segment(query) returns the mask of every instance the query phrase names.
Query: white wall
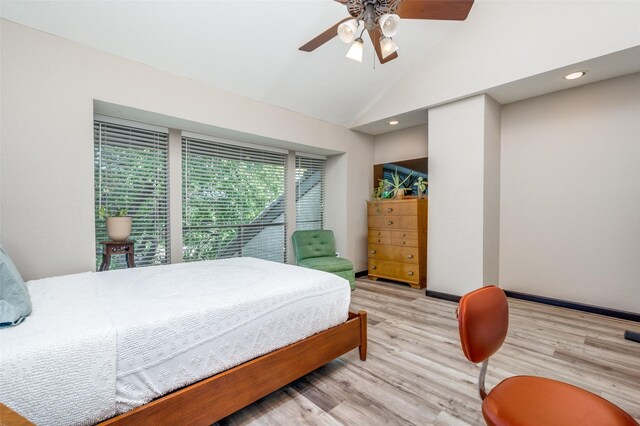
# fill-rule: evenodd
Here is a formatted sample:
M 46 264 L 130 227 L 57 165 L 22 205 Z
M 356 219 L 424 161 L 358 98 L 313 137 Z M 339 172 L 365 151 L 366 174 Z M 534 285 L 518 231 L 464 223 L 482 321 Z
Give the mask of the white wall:
M 485 232 L 497 232 L 497 210 L 496 205 L 497 201 L 496 178 L 499 157 L 499 106 L 485 94 L 437 107 L 429 110 L 429 191 L 428 272 L 427 285 L 429 290 L 459 295 L 492 282 L 484 282 L 497 274 L 497 244 L 485 240 Z
M 502 111 L 502 143 L 500 261 L 500 285 L 506 289 L 640 313 L 640 73 L 505 105 Z
M 327 227 L 339 230 L 338 246 L 341 252 L 353 260 L 358 270 L 366 269 L 366 210 L 363 206 L 372 182 L 373 138 L 344 128 L 225 92 L 187 79 L 174 76 L 131 61 L 112 56 L 5 20 L 0 20 L 0 43 L 2 74 L 1 89 L 0 192 L 0 241 L 7 249 L 26 279 L 94 270 L 93 127 L 94 99 L 222 129 L 256 135 L 266 140 L 292 142 L 296 150 L 303 146 L 345 153 L 341 160 L 331 163 L 348 180 L 335 187 L 329 186 L 327 201 Z
M 500 219 L 500 193 L 501 129 L 501 105 L 489 96 L 485 96 L 484 127 L 484 149 L 483 164 L 484 170 L 483 185 L 483 285 L 499 284 L 499 241 Z
M 374 164 L 380 164 L 397 161 L 407 160 L 426 157 L 428 156 L 428 132 L 427 125 L 420 125 L 376 136 L 375 139 Z
M 640 2 L 620 0 L 594 1 L 569 0 L 563 1 L 545 1 L 535 0 L 501 1 L 476 1 L 467 19 L 449 32 L 446 37 L 396 83 L 389 86 L 377 102 L 351 124 L 355 127 L 386 118 L 448 102 L 478 93 L 483 93 L 494 87 L 586 60 L 640 45 Z

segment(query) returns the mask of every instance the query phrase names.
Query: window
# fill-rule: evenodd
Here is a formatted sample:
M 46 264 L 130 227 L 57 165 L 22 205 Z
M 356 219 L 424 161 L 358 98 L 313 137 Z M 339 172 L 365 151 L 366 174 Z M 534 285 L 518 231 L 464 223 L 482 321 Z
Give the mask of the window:
M 325 173 L 326 159 L 300 155 L 296 155 L 296 228 L 300 230 L 308 230 L 323 229 L 324 225 Z
M 158 131 L 126 125 L 94 120 L 94 149 L 96 232 L 96 264 L 101 263 L 102 247 L 99 243 L 108 240 L 104 219 L 100 219 L 98 212 L 101 207 L 106 207 L 113 212 L 124 208 L 133 220 L 131 239 L 135 240 L 135 261 L 137 266 L 145 266 L 169 263 L 169 225 L 167 161 L 168 153 L 168 132 Z M 124 256 L 116 256 L 112 262 L 112 269 L 125 267 Z
M 254 147 L 231 145 L 215 141 L 189 137 L 182 137 L 183 224 L 183 260 L 190 261 L 245 256 L 255 257 L 284 263 L 286 258 L 285 177 L 287 156 L 286 152 L 274 151 Z

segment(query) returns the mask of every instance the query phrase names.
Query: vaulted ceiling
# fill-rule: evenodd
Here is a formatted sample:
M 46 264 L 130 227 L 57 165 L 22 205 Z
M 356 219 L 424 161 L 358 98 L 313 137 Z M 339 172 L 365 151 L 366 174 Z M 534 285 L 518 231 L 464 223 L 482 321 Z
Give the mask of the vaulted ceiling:
M 403 20 L 395 40 L 399 46 L 399 58 L 383 65 L 377 63 L 372 45 L 366 36 L 364 61 L 360 64 L 344 57 L 348 49 L 337 37 L 311 53 L 301 52 L 297 48 L 348 15 L 345 6 L 334 0 L 210 0 L 206 1 L 60 0 L 0 0 L 0 17 L 123 57 L 239 95 L 374 135 L 427 122 L 427 108 L 480 93 L 488 93 L 502 104 L 640 71 L 640 1 L 614 0 L 589 1 L 577 0 L 555 1 L 525 0 L 514 1 L 476 0 L 466 21 Z M 575 69 L 589 70 L 587 77 L 569 82 L 561 77 Z M 387 124 L 390 118 L 400 119 L 400 125 L 392 127 Z
M 333 0 L 245 1 L 78 1 L 56 0 L 50 1 L 2 0 L 0 14 L 3 18 L 63 37 L 81 44 L 146 64 L 161 70 L 199 81 L 234 93 L 330 122 L 347 125 L 366 110 L 452 29 L 466 23 L 458 22 L 404 20 L 395 39 L 399 47 L 399 58 L 384 65 L 375 62 L 371 42 L 366 38 L 364 60 L 360 64 L 344 57 L 349 47 L 336 38 L 311 53 L 300 52 L 297 48 L 347 15 L 345 6 Z M 472 10 L 468 19 L 474 19 Z

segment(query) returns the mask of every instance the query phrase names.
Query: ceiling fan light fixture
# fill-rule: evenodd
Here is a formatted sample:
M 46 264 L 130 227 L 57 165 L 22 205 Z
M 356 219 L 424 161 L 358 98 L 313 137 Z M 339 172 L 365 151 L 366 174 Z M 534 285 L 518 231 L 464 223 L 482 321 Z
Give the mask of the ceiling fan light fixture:
M 396 14 L 385 14 L 380 17 L 379 21 L 379 25 L 382 32 L 384 36 L 388 37 L 392 37 L 397 34 L 400 21 L 400 17 Z
M 391 38 L 387 37 L 382 37 L 380 40 L 380 45 L 383 59 L 387 57 L 398 50 L 398 47 L 396 43 Z
M 363 39 L 361 38 L 356 38 L 352 45 L 351 46 L 346 56 L 348 58 L 354 60 L 358 62 L 362 62 L 363 54 Z
M 339 25 L 337 30 L 340 40 L 348 44 L 352 43 L 355 40 L 357 32 L 359 26 L 359 22 L 355 19 L 350 20 L 346 21 Z

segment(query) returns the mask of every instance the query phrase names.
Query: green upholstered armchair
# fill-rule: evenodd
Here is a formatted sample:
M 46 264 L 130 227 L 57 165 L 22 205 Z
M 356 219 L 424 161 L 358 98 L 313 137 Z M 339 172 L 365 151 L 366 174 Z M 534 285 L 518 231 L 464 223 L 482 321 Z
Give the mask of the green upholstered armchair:
M 348 280 L 353 291 L 355 288 L 355 274 L 352 262 L 346 259 L 340 257 L 336 257 L 336 246 L 333 231 L 327 230 L 312 230 L 304 231 L 300 230 L 293 233 L 292 239 L 297 265 L 332 273 Z

